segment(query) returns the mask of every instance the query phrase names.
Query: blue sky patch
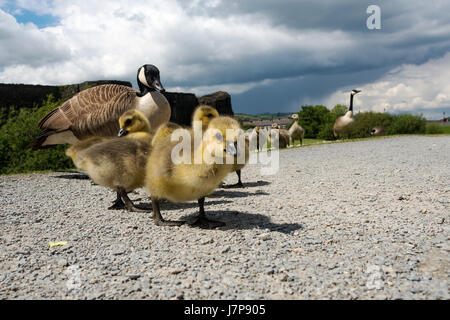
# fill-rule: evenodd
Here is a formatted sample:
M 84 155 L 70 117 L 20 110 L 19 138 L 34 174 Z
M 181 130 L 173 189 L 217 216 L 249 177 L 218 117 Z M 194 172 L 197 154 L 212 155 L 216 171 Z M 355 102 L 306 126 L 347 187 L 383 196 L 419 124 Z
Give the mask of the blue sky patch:
M 7 6 L 1 8 L 13 16 L 14 16 L 18 23 L 31 23 L 35 24 L 39 28 L 44 28 L 49 26 L 53 26 L 58 24 L 58 19 L 50 14 L 38 14 L 32 11 L 16 7 L 12 5 Z

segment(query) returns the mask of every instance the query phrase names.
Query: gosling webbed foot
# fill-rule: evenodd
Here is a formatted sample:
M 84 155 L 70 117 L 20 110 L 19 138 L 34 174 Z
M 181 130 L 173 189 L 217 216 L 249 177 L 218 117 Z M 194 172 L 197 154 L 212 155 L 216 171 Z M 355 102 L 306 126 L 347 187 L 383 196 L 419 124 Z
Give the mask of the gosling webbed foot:
M 158 219 L 154 219 L 154 221 L 155 225 L 160 226 L 180 226 L 184 224 L 186 222 L 184 221 L 178 221 L 168 220 Z
M 195 227 L 197 227 L 203 229 L 216 229 L 214 228 L 225 226 L 225 223 L 220 221 L 212 220 L 205 218 L 207 217 L 202 216 L 197 218 L 196 219 L 190 226 Z
M 139 208 L 132 203 L 130 204 L 126 203 L 128 204 L 125 204 L 126 209 L 131 212 L 143 212 L 147 213 L 153 211 L 150 209 L 151 210 L 147 210 Z
M 125 209 L 125 203 L 119 198 L 120 199 L 116 199 L 110 207 L 108 207 L 108 210 L 121 210 Z
M 245 187 L 242 182 L 238 182 L 238 183 L 230 185 L 223 185 L 223 188 L 243 188 Z
M 179 221 L 165 220 L 162 216 L 160 212 L 160 208 L 159 204 L 160 200 L 152 196 L 151 199 L 152 199 L 153 219 L 155 225 L 160 226 L 179 226 L 183 225 L 186 221 Z

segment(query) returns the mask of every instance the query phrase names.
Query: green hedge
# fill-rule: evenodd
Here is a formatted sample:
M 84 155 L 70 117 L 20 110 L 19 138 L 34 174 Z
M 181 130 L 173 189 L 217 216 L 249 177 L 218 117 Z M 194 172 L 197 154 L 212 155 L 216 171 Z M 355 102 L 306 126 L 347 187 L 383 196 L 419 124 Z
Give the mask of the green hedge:
M 370 137 L 370 132 L 374 126 L 382 126 L 386 128 L 386 135 L 403 134 L 421 134 L 426 133 L 426 120 L 420 115 L 403 114 L 399 115 L 394 115 L 386 113 L 368 112 L 362 112 L 353 116 L 355 120 L 352 133 L 343 138 L 359 138 Z M 347 111 L 348 107 L 344 105 L 337 105 L 331 110 L 322 105 L 311 106 L 302 106 L 302 110 L 299 113 L 299 123 L 305 130 L 305 138 L 316 138 L 326 140 L 330 140 L 334 139 L 333 134 L 333 126 L 336 119 L 340 116 L 344 115 Z M 437 133 L 438 129 L 428 129 L 433 130 Z
M 50 95 L 41 107 L 23 108 L 19 110 L 15 109 L 9 115 L 9 119 L 6 120 L 0 128 L 0 174 L 10 174 L 44 170 L 60 170 L 73 168 L 73 162 L 64 154 L 65 146 L 63 145 L 41 150 L 33 151 L 27 148 L 33 138 L 39 134 L 38 123 L 41 118 L 50 111 L 60 105 L 61 101 L 56 101 Z

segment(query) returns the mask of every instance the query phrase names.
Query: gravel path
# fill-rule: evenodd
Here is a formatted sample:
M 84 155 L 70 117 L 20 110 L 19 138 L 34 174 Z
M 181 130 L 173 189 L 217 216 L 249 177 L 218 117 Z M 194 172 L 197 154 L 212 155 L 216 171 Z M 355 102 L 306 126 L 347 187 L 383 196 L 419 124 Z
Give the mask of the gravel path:
M 280 152 L 280 169 L 277 175 L 262 176 L 257 165 L 247 166 L 243 171 L 244 189 L 220 189 L 205 201 L 207 214 L 226 223 L 226 227 L 214 230 L 203 230 L 184 226 L 177 228 L 155 226 L 148 214 L 105 210 L 114 198 L 113 192 L 92 184 L 89 180 L 69 179 L 73 174 L 65 173 L 0 176 L 0 298 L 5 299 L 81 299 L 316 299 L 449 299 L 450 247 L 450 136 L 433 137 L 407 136 L 291 149 Z M 163 215 L 169 219 L 188 219 L 197 213 L 197 203 L 175 204 L 166 202 L 161 205 Z M 149 202 L 144 189 L 139 189 L 130 198 Z M 49 248 L 49 241 L 67 241 L 67 245 Z M 229 184 L 237 181 L 234 173 L 226 179 Z

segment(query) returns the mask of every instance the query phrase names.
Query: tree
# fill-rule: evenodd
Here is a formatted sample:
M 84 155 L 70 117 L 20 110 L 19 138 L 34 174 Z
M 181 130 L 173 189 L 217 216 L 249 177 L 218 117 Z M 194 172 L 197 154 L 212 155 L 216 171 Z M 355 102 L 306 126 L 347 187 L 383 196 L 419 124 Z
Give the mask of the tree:
M 332 117 L 330 110 L 326 107 L 322 105 L 311 106 L 306 105 L 301 107 L 303 109 L 298 113 L 299 117 L 299 123 L 305 130 L 305 138 L 316 138 L 318 134 L 323 128 L 327 123 L 332 122 L 333 115 Z

